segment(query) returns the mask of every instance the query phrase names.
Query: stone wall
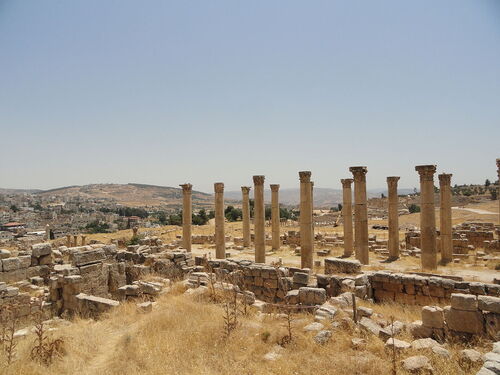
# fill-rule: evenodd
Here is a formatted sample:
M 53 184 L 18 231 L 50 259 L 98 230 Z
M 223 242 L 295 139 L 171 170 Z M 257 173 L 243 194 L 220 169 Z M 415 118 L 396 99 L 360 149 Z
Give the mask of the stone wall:
M 32 246 L 32 249 L 27 251 L 20 251 L 17 257 L 12 257 L 9 250 L 0 250 L 0 282 L 11 283 L 17 282 L 23 280 L 30 279 L 34 277 L 42 277 L 47 278 L 50 272 L 50 268 L 52 265 L 52 250 L 50 244 L 37 244 Z
M 491 339 L 496 340 L 500 340 L 500 298 L 496 297 L 458 293 L 453 293 L 450 298 L 451 305 L 443 308 L 436 306 L 425 306 L 422 310 L 422 321 L 414 324 L 413 331 L 413 335 L 421 337 L 433 337 L 437 339 L 442 339 L 447 336 L 469 339 L 475 336 L 486 336 Z
M 434 276 L 429 277 L 411 274 L 392 273 L 380 271 L 369 275 L 370 283 L 373 290 L 373 295 L 376 302 L 383 302 L 390 301 L 412 305 L 430 305 L 438 303 L 442 304 L 448 303 L 451 297 L 452 293 L 461 293 L 477 295 L 484 295 L 497 297 L 500 296 L 500 285 L 460 281 Z

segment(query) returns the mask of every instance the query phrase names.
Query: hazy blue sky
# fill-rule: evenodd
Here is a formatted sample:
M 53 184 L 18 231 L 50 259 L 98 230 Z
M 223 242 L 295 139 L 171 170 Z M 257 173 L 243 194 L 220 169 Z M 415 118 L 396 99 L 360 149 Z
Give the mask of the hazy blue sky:
M 133 182 L 173 186 L 190 181 L 197 190 L 213 192 L 213 181 L 224 181 L 229 191 L 251 183 L 252 174 L 266 174 L 266 183 L 280 183 L 282 187 L 298 187 L 298 170 L 312 170 L 315 186 L 340 188 L 339 179 L 349 177 L 348 166 L 368 165 L 368 188 L 384 187 L 387 175 L 400 175 L 400 187 L 417 187 L 416 164 L 438 164 L 438 172 L 454 173 L 453 183 L 477 183 L 496 178 L 495 158 L 500 157 L 500 0 L 400 1 L 271 1 L 123 1 L 84 0 L 78 1 L 0 1 L 0 188 L 50 188 L 66 185 L 111 182 L 120 183 Z

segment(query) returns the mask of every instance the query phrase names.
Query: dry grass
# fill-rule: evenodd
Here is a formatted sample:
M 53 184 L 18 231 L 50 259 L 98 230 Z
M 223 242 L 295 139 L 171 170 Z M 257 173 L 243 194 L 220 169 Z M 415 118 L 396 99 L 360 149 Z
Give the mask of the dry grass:
M 303 332 L 302 327 L 312 321 L 312 315 L 297 315 L 294 319 L 294 341 L 281 351 L 282 357 L 275 361 L 264 361 L 263 356 L 274 348 L 276 344 L 286 333 L 285 321 L 282 317 L 256 314 L 239 318 L 240 325 L 226 341 L 223 332 L 223 307 L 181 295 L 182 288 L 176 287 L 173 293 L 161 297 L 152 313 L 140 314 L 133 303 L 124 304 L 99 321 L 85 320 L 75 320 L 73 324 L 52 333 L 57 337 L 64 337 L 65 355 L 48 368 L 28 360 L 34 336 L 19 340 L 18 359 L 9 367 L 0 359 L 0 373 L 25 375 L 40 374 L 102 374 L 117 375 L 140 374 L 334 374 L 359 374 L 374 375 L 389 374 L 391 353 L 385 351 L 383 342 L 377 338 L 363 333 L 351 324 L 335 330 L 331 341 L 323 346 L 315 344 L 312 338 L 314 334 Z M 453 360 L 444 360 L 428 352 L 437 374 L 466 374 L 457 365 L 457 352 L 463 346 L 451 345 Z M 395 305 L 379 305 L 374 309 L 388 318 L 390 313 L 403 322 L 417 319 L 417 309 L 408 309 Z M 366 338 L 367 344 L 365 350 L 355 350 L 350 347 L 352 337 Z M 422 353 L 410 351 L 399 357 L 398 361 L 409 356 Z M 339 314 L 338 320 L 342 319 L 343 314 Z M 490 349 L 484 344 L 484 351 Z M 400 338 L 410 340 L 405 335 Z M 400 368 L 397 373 L 404 374 Z

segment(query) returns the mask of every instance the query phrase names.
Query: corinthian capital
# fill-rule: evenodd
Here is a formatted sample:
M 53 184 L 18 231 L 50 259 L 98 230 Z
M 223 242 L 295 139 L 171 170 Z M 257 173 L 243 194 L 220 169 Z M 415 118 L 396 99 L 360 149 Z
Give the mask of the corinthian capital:
M 422 181 L 433 181 L 433 175 L 435 174 L 436 170 L 436 165 L 421 165 L 415 167 L 415 170 L 419 173 L 421 182 Z
M 310 182 L 311 175 L 311 171 L 301 171 L 300 170 L 299 175 L 300 182 Z
M 253 179 L 254 185 L 262 185 L 264 184 L 265 176 L 261 175 L 255 175 L 257 176 L 253 176 Z

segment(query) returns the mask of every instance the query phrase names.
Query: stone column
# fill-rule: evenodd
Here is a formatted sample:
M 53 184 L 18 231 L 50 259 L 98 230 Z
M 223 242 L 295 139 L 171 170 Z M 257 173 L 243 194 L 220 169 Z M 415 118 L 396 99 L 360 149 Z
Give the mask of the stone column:
M 398 206 L 398 196 L 397 185 L 400 178 L 396 176 L 387 177 L 388 191 L 388 221 L 389 235 L 388 242 L 389 260 L 394 260 L 399 258 L 399 229 Z
M 271 213 L 272 235 L 272 250 L 277 250 L 281 247 L 280 238 L 280 219 L 279 196 L 279 190 L 280 184 L 271 184 L 270 186 L 272 194 L 271 201 Z
M 343 200 L 342 213 L 344 232 L 344 252 L 343 256 L 348 257 L 352 255 L 353 251 L 353 233 L 352 210 L 352 194 L 351 185 L 354 179 L 341 179 L 343 190 Z
M 255 258 L 255 262 L 260 263 L 265 263 L 265 219 L 264 196 L 264 176 L 253 176 L 254 186 L 254 232 Z
M 242 211 L 243 233 L 243 247 L 249 247 L 251 243 L 250 220 L 250 211 L 249 198 L 249 194 L 251 187 L 241 186 L 242 194 Z
M 354 211 L 355 229 L 355 254 L 357 259 L 363 264 L 369 264 L 368 232 L 367 196 L 366 193 L 366 178 L 367 168 L 364 166 L 358 166 L 354 167 L 350 167 L 349 169 L 354 178 L 355 213 Z
M 440 186 L 440 233 L 441 255 L 441 263 L 446 264 L 451 262 L 453 253 L 452 230 L 452 221 L 451 198 L 451 180 L 452 174 L 440 174 L 438 175 Z
M 86 237 L 85 235 L 81 235 L 81 245 L 84 246 L 86 245 Z
M 498 187 L 497 198 L 499 201 L 499 226 L 500 224 L 500 158 L 497 158 L 496 161 L 497 168 L 497 172 L 499 183 Z
M 224 227 L 225 223 L 224 210 L 224 200 L 223 196 L 224 188 L 224 183 L 214 183 L 215 197 L 215 232 L 216 254 L 216 259 L 225 259 L 225 231 Z
M 306 268 L 313 269 L 313 244 L 312 221 L 312 201 L 311 203 L 312 194 L 311 190 L 312 186 L 310 181 L 311 175 L 311 171 L 299 171 L 300 185 L 300 234 L 301 256 L 301 268 Z
M 314 211 L 314 181 L 312 181 L 310 182 L 311 188 L 310 186 L 311 192 L 311 222 L 312 240 L 312 252 L 314 252 L 314 244 L 315 234 Z
M 45 238 L 48 242 L 51 239 L 50 232 L 51 231 L 50 224 L 46 224 L 45 231 Z
M 73 236 L 74 243 L 74 247 L 78 246 L 78 236 L 76 235 Z
M 183 247 L 189 252 L 191 252 L 192 244 L 192 184 L 187 183 L 181 185 L 183 192 L 183 212 L 182 216 L 183 230 L 182 239 L 183 243 Z
M 421 260 L 422 268 L 428 270 L 433 270 L 437 268 L 436 239 L 435 213 L 434 196 L 434 186 L 433 177 L 436 170 L 436 165 L 422 165 L 414 167 L 420 176 L 420 200 L 421 210 L 420 214 L 421 248 Z
M 66 235 L 66 247 L 71 247 L 71 235 Z

